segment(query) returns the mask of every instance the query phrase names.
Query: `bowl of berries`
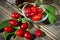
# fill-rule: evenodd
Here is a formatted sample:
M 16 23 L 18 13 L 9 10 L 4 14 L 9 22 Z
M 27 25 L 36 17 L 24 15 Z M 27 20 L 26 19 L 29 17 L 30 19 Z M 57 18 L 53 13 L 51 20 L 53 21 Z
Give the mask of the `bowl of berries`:
M 48 15 L 44 12 L 43 8 L 41 8 L 41 7 L 36 5 L 33 3 L 27 3 L 29 4 L 25 4 L 22 9 L 22 13 L 25 18 L 30 21 L 35 23 L 39 23 L 45 21 L 47 19 Z

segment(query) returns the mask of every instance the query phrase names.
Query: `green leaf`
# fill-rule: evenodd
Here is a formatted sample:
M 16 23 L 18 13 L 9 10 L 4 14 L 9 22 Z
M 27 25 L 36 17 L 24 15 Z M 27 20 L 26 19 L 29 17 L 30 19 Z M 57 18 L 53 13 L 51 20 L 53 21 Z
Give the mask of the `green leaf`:
M 22 5 L 23 4 L 20 4 L 16 7 L 20 8 Z
M 55 16 L 50 13 L 47 11 L 46 12 L 48 16 L 48 19 L 51 24 L 53 24 L 56 20 Z
M 53 15 L 55 15 L 55 8 L 54 7 L 50 5 L 46 5 L 46 10 L 48 11 Z
M 5 40 L 10 40 L 11 36 L 15 35 L 15 32 L 11 32 L 13 33 L 5 33 L 5 37 L 4 35 Z
M 28 25 L 27 31 L 30 31 L 33 25 L 30 21 L 28 21 L 29 27 Z
M 0 24 L 0 30 L 4 28 L 5 26 L 9 26 L 8 21 L 9 20 L 6 20 L 1 23 Z
M 18 9 L 19 8 L 23 5 L 27 4 L 29 2 L 23 2 L 23 3 L 18 5 Z
M 54 16 L 48 13 L 48 19 L 51 24 L 53 24 L 56 20 Z
M 52 24 L 56 21 L 55 14 L 55 8 L 54 7 L 50 5 L 46 5 L 46 6 L 45 10 L 46 8 L 45 12 L 48 16 L 48 21 L 49 19 L 50 24 Z
M 23 23 L 27 22 L 26 18 L 22 18 L 22 23 Z
M 26 4 L 30 2 L 25 2 L 21 4 Z
M 19 26 L 12 27 L 16 30 L 20 29 L 20 26 Z
M 19 23 L 21 20 L 21 18 L 17 19 L 18 21 Z

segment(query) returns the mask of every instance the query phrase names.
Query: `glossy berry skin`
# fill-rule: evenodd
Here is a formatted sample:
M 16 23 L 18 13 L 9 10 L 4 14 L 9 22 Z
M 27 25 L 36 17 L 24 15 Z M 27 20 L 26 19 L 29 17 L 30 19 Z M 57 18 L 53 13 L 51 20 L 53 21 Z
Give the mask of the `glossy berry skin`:
M 26 30 L 28 27 L 28 23 L 23 23 L 20 28 L 24 30 Z
M 27 18 L 30 18 L 31 16 L 31 14 L 29 13 L 27 13 L 25 14 Z
M 18 21 L 14 20 L 8 20 L 8 23 L 12 26 L 17 26 L 18 25 Z
M 26 14 L 25 13 L 26 17 L 30 18 L 34 15 L 37 15 L 35 13 L 31 12 L 32 13 L 27 13 Z
M 37 38 L 38 37 L 41 37 L 42 35 L 42 34 L 41 30 L 37 29 L 35 34 Z
M 42 17 L 42 14 L 38 13 L 40 14 L 36 14 Z
M 38 21 L 42 19 L 42 15 L 35 15 L 32 17 L 32 21 Z
M 28 39 L 32 39 L 32 35 L 28 32 L 25 32 L 24 35 L 25 38 Z
M 20 18 L 20 14 L 16 12 L 13 12 L 11 15 L 11 17 L 16 19 Z
M 16 36 L 22 37 L 23 35 L 24 37 L 24 30 L 22 29 L 20 29 L 16 31 Z
M 27 7 L 25 10 L 25 14 L 28 13 L 32 12 L 31 11 L 30 7 Z
M 14 29 L 9 26 L 5 26 L 4 31 L 7 32 L 12 32 L 13 30 Z
M 43 10 L 40 8 L 38 8 L 37 11 L 38 14 L 42 14 Z
M 32 6 L 31 9 L 31 11 L 35 13 L 36 15 L 37 11 L 37 7 L 36 6 Z
M 29 13 L 31 14 L 30 18 L 31 17 L 35 15 L 37 14 L 33 12 Z

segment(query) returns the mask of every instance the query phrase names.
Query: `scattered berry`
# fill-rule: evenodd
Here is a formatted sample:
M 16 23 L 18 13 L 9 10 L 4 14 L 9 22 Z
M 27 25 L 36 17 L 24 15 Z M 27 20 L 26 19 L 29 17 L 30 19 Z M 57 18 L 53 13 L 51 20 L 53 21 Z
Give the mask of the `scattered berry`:
M 5 26 L 4 31 L 7 32 L 12 32 L 13 30 L 14 29 L 9 26 Z
M 32 39 L 32 35 L 28 32 L 25 32 L 24 35 L 24 37 L 28 39 Z
M 21 36 L 19 37 L 24 36 L 24 30 L 20 29 L 16 31 L 16 36 Z
M 38 37 L 41 37 L 42 35 L 42 34 L 41 30 L 37 29 L 35 34 L 37 38 Z
M 20 14 L 16 12 L 13 12 L 11 15 L 11 17 L 16 19 L 20 18 Z
M 26 30 L 28 27 L 28 23 L 24 23 L 21 25 L 21 29 Z
M 13 26 L 17 26 L 18 25 L 18 21 L 14 20 L 8 20 L 8 23 Z

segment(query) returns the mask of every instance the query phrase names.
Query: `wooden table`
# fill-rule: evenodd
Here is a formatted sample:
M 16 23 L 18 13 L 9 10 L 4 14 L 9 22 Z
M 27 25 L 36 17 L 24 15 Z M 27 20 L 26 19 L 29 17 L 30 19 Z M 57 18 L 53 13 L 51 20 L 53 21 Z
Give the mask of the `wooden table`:
M 36 40 L 60 40 L 60 15 L 59 17 L 60 14 L 57 16 L 57 22 L 55 24 L 51 25 L 43 24 L 41 23 L 36 25 L 35 23 L 34 26 L 39 26 L 40 28 L 46 35 L 43 37 L 35 39 Z M 10 14 L 14 11 L 15 11 L 19 12 L 17 8 L 14 4 L 10 4 L 9 2 L 5 2 L 1 1 L 3 2 L 0 1 L 0 21 L 2 21 L 6 19 L 10 19 Z M 12 36 L 11 40 L 26 40 L 25 38 L 15 37 L 17 38 L 13 39 L 13 38 Z M 2 39 L 1 38 L 0 36 L 0 38 L 1 40 L 3 40 L 5 39 L 3 39 L 4 37 L 4 32 L 0 33 L 0 34 L 2 37 Z M 55 6 L 59 11 L 59 14 L 60 12 L 60 7 L 54 4 L 51 5 Z M 33 30 L 34 31 L 36 29 L 35 27 L 34 30 L 32 28 L 31 31 Z M 56 14 L 57 14 L 57 13 L 56 12 Z

